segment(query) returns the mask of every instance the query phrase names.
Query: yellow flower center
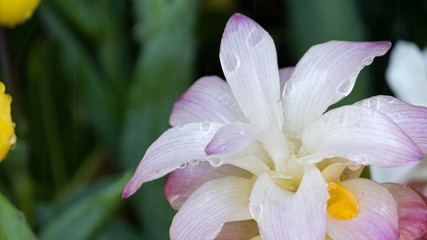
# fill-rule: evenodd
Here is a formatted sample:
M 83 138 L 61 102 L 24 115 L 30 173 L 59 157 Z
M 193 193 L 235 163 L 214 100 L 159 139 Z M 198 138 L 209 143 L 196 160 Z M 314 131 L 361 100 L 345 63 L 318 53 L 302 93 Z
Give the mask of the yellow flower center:
M 328 183 L 328 189 L 329 197 L 327 201 L 327 213 L 333 217 L 337 219 L 343 220 L 347 220 L 351 219 L 357 215 L 358 211 L 358 203 L 356 197 L 350 192 L 340 185 L 336 183 Z
M 0 0 L 0 25 L 8 26 L 9 27 L 13 27 L 16 25 L 25 21 L 32 16 L 33 12 L 40 2 L 40 0 Z

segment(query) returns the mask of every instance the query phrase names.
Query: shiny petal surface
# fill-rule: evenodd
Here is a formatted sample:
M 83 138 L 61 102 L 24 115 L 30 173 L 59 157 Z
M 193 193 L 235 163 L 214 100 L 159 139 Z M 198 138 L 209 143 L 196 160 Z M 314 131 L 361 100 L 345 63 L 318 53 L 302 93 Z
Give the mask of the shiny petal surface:
M 245 220 L 247 221 L 243 221 L 229 222 L 225 223 L 221 231 L 215 239 L 216 240 L 245 240 L 250 239 L 258 235 L 258 229 L 256 221 L 252 220 Z
M 310 156 L 299 158 L 300 161 L 318 162 L 324 158 L 339 157 L 345 158 L 364 165 L 372 165 L 384 167 L 396 167 L 409 165 L 420 161 L 423 157 L 422 152 L 412 140 L 394 123 L 385 115 L 378 111 L 369 108 L 358 106 L 344 106 L 330 111 L 307 126 L 302 136 L 303 150 L 303 154 Z
M 245 147 L 253 141 L 262 131 L 262 130 L 250 124 L 241 122 L 228 124 L 220 128 L 215 135 L 212 140 L 207 146 L 205 150 L 207 154 L 211 155 L 214 154 L 229 154 L 239 150 Z
M 419 147 L 423 152 L 423 153 L 427 153 L 427 108 L 425 107 L 415 106 L 404 102 L 398 99 L 394 98 L 390 96 L 375 96 L 356 103 L 356 105 L 359 105 L 375 109 L 383 113 L 399 126 Z M 427 98 L 427 89 L 425 97 Z M 427 82 L 427 77 L 425 81 Z M 427 64 L 426 67 L 427 70 Z
M 210 142 L 216 131 L 223 125 L 219 123 L 201 122 L 199 123 L 191 123 L 172 128 L 168 130 L 159 137 L 147 150 L 134 175 L 127 184 L 122 194 L 123 198 L 129 197 L 131 195 L 136 192 L 143 183 L 159 178 L 176 169 L 181 165 L 185 165 L 187 161 L 198 159 L 206 155 L 204 150 L 206 145 Z
M 227 177 L 219 179 L 213 180 L 206 183 L 196 190 L 184 204 L 173 219 L 170 231 L 170 237 L 175 240 L 200 239 L 213 239 L 218 235 L 227 219 L 237 213 L 242 208 L 247 208 L 249 199 L 250 191 L 253 185 L 252 181 L 244 178 L 234 177 Z
M 248 178 L 252 175 L 248 172 L 244 170 L 231 165 L 225 164 L 218 167 L 212 167 L 208 162 L 204 161 L 199 162 L 191 163 L 182 169 L 178 169 L 171 173 L 167 178 L 164 185 L 165 195 L 167 199 L 171 205 L 177 211 L 182 205 L 195 190 L 202 185 L 207 182 L 214 179 L 222 178 L 228 176 L 238 176 Z M 195 166 L 191 165 L 193 164 L 198 164 Z
M 340 183 L 344 188 L 350 192 L 357 198 L 358 204 L 358 212 L 357 216 L 349 220 L 339 220 L 327 214 L 327 219 L 326 230 L 329 236 L 333 239 L 355 240 L 364 239 L 380 240 L 389 239 L 389 240 L 398 239 L 398 219 L 397 206 L 391 194 L 384 187 L 377 183 L 367 179 L 360 178 L 344 181 Z
M 391 54 L 388 67 L 386 71 L 386 79 L 388 84 L 398 98 L 415 105 L 423 106 L 427 106 L 427 99 L 426 95 L 427 89 L 427 62 L 426 53 L 423 54 L 419 48 L 414 43 L 399 41 L 394 47 Z
M 200 79 L 193 84 L 174 104 L 169 122 L 172 126 L 176 126 L 192 122 L 201 122 L 205 121 L 214 122 L 221 122 L 226 123 L 246 120 L 236 101 L 232 93 L 230 88 L 226 82 L 218 77 L 214 76 L 208 76 Z
M 381 185 L 383 185 L 392 195 L 397 204 L 398 209 L 399 221 L 399 240 L 422 239 L 423 237 L 427 237 L 427 209 L 426 204 L 423 199 L 420 195 L 410 188 L 400 184 L 390 183 L 385 183 Z
M 283 90 L 286 83 L 290 78 L 295 69 L 295 67 L 284 67 L 286 68 L 282 68 L 279 70 L 280 82 L 280 91 L 283 95 Z
M 390 42 L 349 42 L 332 41 L 311 47 L 298 63 L 291 77 L 286 83 L 283 96 L 285 120 L 284 131 L 292 137 L 298 137 L 302 132 L 305 126 L 318 117 L 331 105 L 339 101 L 350 93 L 355 83 L 356 78 L 362 68 L 371 63 L 374 57 L 383 55 L 390 47 Z
M 267 173 L 262 175 L 257 179 L 252 191 L 250 201 L 250 210 L 255 220 L 257 220 L 261 236 L 264 239 L 274 240 L 299 239 L 324 239 L 325 235 L 325 229 L 327 186 L 319 170 L 312 165 L 306 167 L 304 176 L 296 193 L 289 192 L 277 186 Z
M 268 128 L 272 125 L 282 128 L 283 114 L 282 105 L 280 97 L 280 84 L 275 45 L 271 37 L 265 30 L 252 20 L 240 14 L 234 14 L 227 23 L 221 43 L 220 52 L 220 60 L 224 74 L 240 107 L 250 122 L 261 128 Z

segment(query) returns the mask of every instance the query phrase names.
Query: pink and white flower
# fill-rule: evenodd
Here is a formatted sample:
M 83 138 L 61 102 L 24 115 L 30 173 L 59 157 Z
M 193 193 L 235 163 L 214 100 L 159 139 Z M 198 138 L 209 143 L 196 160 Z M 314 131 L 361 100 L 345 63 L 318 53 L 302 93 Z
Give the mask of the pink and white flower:
M 419 162 L 427 148 L 427 112 L 389 97 L 379 96 L 325 112 L 327 108 L 349 94 L 361 69 L 372 62 L 373 58 L 385 54 L 390 46 L 390 42 L 345 42 L 333 41 L 311 47 L 294 68 L 278 69 L 274 43 L 268 33 L 256 23 L 243 15 L 234 14 L 228 22 L 221 41 L 220 59 L 227 82 L 213 76 L 201 78 L 175 102 L 170 120 L 172 126 L 150 146 L 132 178 L 124 189 L 123 198 L 132 195 L 145 182 L 160 178 L 171 172 L 165 183 L 166 198 L 177 211 L 170 230 L 170 239 L 399 239 L 399 230 L 411 223 L 421 227 L 409 229 L 407 236 L 417 238 L 426 234 L 427 212 L 423 199 L 415 193 L 406 197 L 394 194 L 397 188 L 382 185 L 370 180 L 358 178 L 364 165 L 388 167 L 403 166 Z M 407 206 L 410 201 L 418 203 L 415 207 L 401 213 L 401 204 Z M 400 116 L 391 110 L 398 105 Z M 408 221 L 399 222 L 399 216 L 404 216 Z
M 391 53 L 388 67 L 386 73 L 386 80 L 395 95 L 402 100 L 413 105 L 427 107 L 427 48 L 420 50 L 416 44 L 404 41 L 399 41 L 394 47 Z M 379 182 L 394 182 L 412 186 L 427 196 L 427 154 L 424 158 L 419 164 L 395 168 L 383 168 L 374 166 L 370 168 L 372 179 Z M 425 111 L 425 108 L 419 108 L 419 111 Z

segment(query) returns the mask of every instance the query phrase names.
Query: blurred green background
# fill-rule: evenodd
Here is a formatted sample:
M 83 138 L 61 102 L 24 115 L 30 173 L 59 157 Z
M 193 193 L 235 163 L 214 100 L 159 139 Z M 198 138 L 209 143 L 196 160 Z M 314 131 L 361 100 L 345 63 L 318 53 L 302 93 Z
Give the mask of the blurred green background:
M 348 0 L 273 0 L 269 1 L 255 0 L 130 0 L 126 1 L 108 0 L 44 0 L 30 20 L 12 29 L 1 29 L 0 50 L 3 56 L 0 78 L 13 98 L 12 113 L 18 139 L 16 147 L 0 165 L 0 219 L 0 239 L 142 239 L 169 239 L 168 231 L 174 212 L 165 199 L 163 192 L 163 179 L 145 184 L 137 193 L 128 199 L 122 200 L 121 193 L 125 183 L 133 173 L 148 146 L 168 127 L 168 120 L 173 102 L 198 78 L 205 75 L 218 75 L 223 77 L 218 56 L 222 32 L 229 17 L 237 11 L 255 20 L 269 32 L 275 40 L 280 67 L 295 65 L 304 52 L 312 45 L 330 40 L 374 41 L 388 40 L 394 43 L 399 39 L 411 40 L 423 48 L 427 43 L 427 1 L 417 0 L 352 1 Z M 373 95 L 391 93 L 385 84 L 384 75 L 388 60 L 387 55 L 375 60 L 371 66 L 362 71 L 353 93 L 342 104 L 348 104 Z

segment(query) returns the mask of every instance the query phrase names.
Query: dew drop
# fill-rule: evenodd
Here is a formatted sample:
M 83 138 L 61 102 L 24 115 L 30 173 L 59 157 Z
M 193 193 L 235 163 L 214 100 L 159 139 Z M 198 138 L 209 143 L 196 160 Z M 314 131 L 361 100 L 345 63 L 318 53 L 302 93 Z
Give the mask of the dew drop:
M 258 45 L 264 38 L 264 33 L 257 29 L 253 29 L 255 30 L 252 30 L 248 38 L 248 44 L 250 47 L 254 47 Z
M 374 58 L 370 57 L 371 58 L 367 58 L 363 60 L 363 64 L 366 66 L 371 64 L 372 63 Z
M 187 127 L 184 125 L 180 125 L 176 127 L 177 129 L 177 130 L 181 131 L 185 129 Z
M 234 55 L 228 54 L 227 54 L 221 58 L 223 65 L 222 63 L 224 70 L 225 70 L 229 72 L 233 72 L 234 71 L 239 67 L 240 63 L 240 61 L 238 57 Z
M 222 165 L 223 163 L 223 159 L 219 157 L 214 157 L 216 158 L 212 158 L 208 160 L 211 166 L 214 167 L 218 167 Z
M 263 208 L 262 205 L 253 205 L 255 206 L 250 206 L 250 208 L 249 209 L 252 216 L 256 221 L 259 221 L 261 217 L 263 212 Z
M 363 165 L 367 165 L 368 164 L 368 160 L 366 156 L 363 154 L 359 155 L 354 158 L 354 161 L 359 163 Z
M 180 169 L 182 169 L 186 167 L 186 162 L 182 162 L 178 167 Z
M 347 80 L 342 82 L 341 82 L 336 89 L 335 93 L 345 95 L 349 94 L 352 88 L 352 82 L 351 80 Z
M 203 135 L 207 135 L 212 129 L 212 124 L 210 122 L 204 121 L 205 122 L 200 122 L 199 125 L 199 129 L 200 127 L 201 132 Z
M 339 114 L 338 119 L 338 124 L 339 126 L 343 126 L 345 122 L 345 117 L 344 113 L 340 113 L 342 114 Z
M 287 96 L 291 94 L 294 90 L 293 84 L 289 81 L 288 80 L 285 84 L 284 91 L 285 95 L 283 96 Z
M 197 166 L 199 164 L 200 160 L 196 159 L 192 160 L 188 162 L 191 166 Z
M 237 31 L 238 30 L 238 26 L 236 21 L 229 21 L 227 24 L 226 29 L 227 33 L 232 33 Z

